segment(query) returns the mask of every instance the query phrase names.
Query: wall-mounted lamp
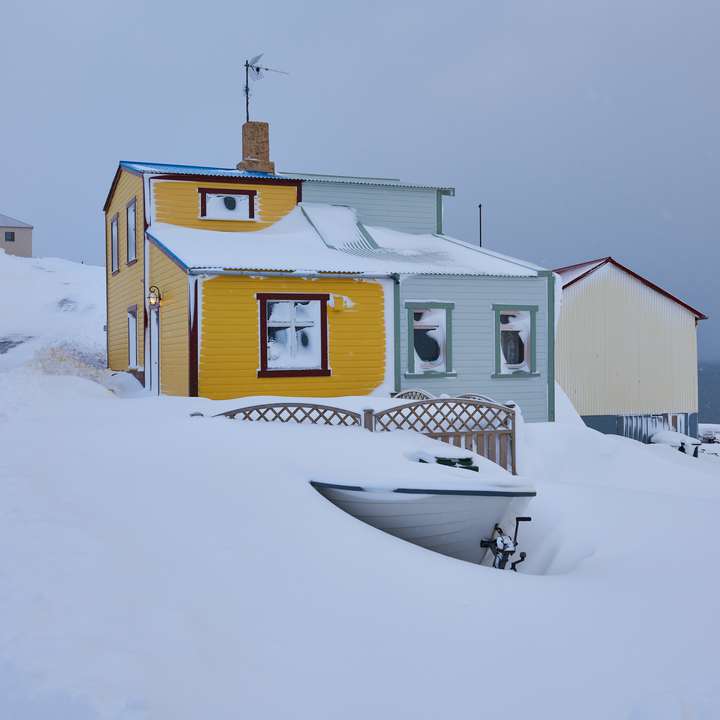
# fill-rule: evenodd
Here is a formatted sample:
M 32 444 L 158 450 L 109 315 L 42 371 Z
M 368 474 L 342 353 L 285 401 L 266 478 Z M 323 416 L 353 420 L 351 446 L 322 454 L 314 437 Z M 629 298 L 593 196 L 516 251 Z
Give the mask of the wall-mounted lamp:
M 158 307 L 160 304 L 162 296 L 158 287 L 154 285 L 149 288 L 148 293 L 148 302 L 151 307 Z

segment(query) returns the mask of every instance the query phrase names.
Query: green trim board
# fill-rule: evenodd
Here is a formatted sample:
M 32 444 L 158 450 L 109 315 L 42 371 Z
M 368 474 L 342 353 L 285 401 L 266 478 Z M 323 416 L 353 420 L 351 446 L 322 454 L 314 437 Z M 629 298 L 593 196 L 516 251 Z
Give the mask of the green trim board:
M 452 312 L 455 307 L 455 302 L 423 301 L 406 301 L 405 306 L 407 321 L 407 370 L 404 377 L 412 378 L 433 377 L 457 377 L 453 370 L 452 333 Z M 415 366 L 414 332 L 413 323 L 413 311 L 424 309 L 444 309 L 446 313 L 445 335 L 446 339 L 445 356 L 446 371 L 442 372 L 431 371 L 424 373 L 415 373 Z
M 536 359 L 537 357 L 537 323 L 536 323 L 539 306 L 535 305 L 493 304 L 492 308 L 495 315 L 495 373 L 491 376 L 494 378 L 505 378 L 514 377 L 518 378 L 539 376 Z M 524 371 L 518 371 L 507 373 L 502 372 L 501 344 L 500 340 L 501 326 L 500 318 L 501 312 L 512 311 L 529 312 L 531 324 L 530 335 L 530 372 Z
M 436 233 L 442 234 L 443 230 L 443 199 L 442 201 L 443 194 L 439 189 L 436 193 Z
M 452 378 L 457 377 L 457 373 L 453 371 L 454 372 L 445 372 L 427 371 L 429 372 L 417 373 L 413 373 L 407 372 L 404 374 L 404 378 L 411 379 L 444 378 Z
M 519 379 L 533 377 L 539 377 L 542 375 L 538 372 L 516 371 L 512 373 L 494 373 L 490 376 L 494 379 Z
M 548 388 L 547 392 L 548 402 L 548 421 L 553 422 L 555 419 L 555 276 L 553 271 L 542 271 L 538 274 L 547 278 L 547 315 L 548 319 L 547 338 L 547 362 Z

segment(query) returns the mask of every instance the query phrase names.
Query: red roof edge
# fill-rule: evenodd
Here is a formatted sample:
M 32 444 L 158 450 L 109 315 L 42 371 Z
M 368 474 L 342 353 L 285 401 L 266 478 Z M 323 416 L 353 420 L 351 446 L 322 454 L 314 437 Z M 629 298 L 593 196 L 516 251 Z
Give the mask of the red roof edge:
M 608 256 L 606 257 L 600 258 L 593 260 L 586 261 L 554 269 L 553 272 L 558 273 L 562 273 L 571 270 L 575 269 L 584 265 L 588 265 L 598 263 L 603 263 L 612 259 L 612 258 Z
M 553 272 L 559 273 L 580 267 L 587 264 L 598 263 L 568 283 L 563 285 L 563 289 L 567 288 L 585 278 L 600 268 L 609 263 L 630 275 L 646 286 L 680 305 L 693 314 L 697 319 L 702 320 L 708 319 L 707 315 L 683 301 L 674 295 L 642 276 L 623 265 L 610 256 L 607 257 L 575 264 L 555 269 Z

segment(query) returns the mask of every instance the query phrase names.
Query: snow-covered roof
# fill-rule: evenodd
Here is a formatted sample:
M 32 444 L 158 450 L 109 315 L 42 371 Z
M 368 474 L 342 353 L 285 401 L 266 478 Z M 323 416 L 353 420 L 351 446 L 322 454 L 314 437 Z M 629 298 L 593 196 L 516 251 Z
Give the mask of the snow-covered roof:
M 421 189 L 438 190 L 446 194 L 454 195 L 454 188 L 445 186 L 424 185 L 403 183 L 400 179 L 377 177 L 346 176 L 327 174 L 277 172 L 273 174 L 269 173 L 250 171 L 241 171 L 234 168 L 229 168 L 134 161 L 121 161 L 119 166 L 131 171 L 144 174 L 199 175 L 210 177 L 255 178 L 261 178 L 271 180 L 296 180 L 312 182 L 337 183 L 382 186 L 389 186 L 408 189 Z
M 685 308 L 699 319 L 707 319 L 707 315 L 686 303 L 668 291 L 623 265 L 610 256 L 559 268 L 553 270 L 562 278 L 563 289 L 587 277 L 603 266 L 611 265 L 630 275 L 643 284 Z
M 302 273 L 345 273 L 382 276 L 393 274 L 433 274 L 511 276 L 536 276 L 540 268 L 443 235 L 406 233 L 379 227 L 367 227 L 358 222 L 355 210 L 346 206 L 301 203 L 282 219 L 268 228 L 254 232 L 235 232 L 198 229 L 160 223 L 155 223 L 146 231 L 150 239 L 190 270 L 214 272 L 231 271 L 273 271 Z
M 0 227 L 21 228 L 26 228 L 30 229 L 34 226 L 6 215 L 0 213 Z

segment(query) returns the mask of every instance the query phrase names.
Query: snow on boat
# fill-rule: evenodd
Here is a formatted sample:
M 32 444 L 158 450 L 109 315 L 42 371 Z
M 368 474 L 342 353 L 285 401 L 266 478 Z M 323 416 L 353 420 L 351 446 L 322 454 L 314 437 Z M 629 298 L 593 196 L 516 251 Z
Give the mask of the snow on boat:
M 490 537 L 496 524 L 508 519 L 511 526 L 516 516 L 523 515 L 531 498 L 535 497 L 536 491 L 531 486 L 505 480 L 498 482 L 466 470 L 443 468 L 442 476 L 416 478 L 417 482 L 401 481 L 395 485 L 377 481 L 355 485 L 314 480 L 310 482 L 322 495 L 347 513 L 368 524 L 392 535 L 426 548 L 452 557 L 480 564 L 488 551 L 480 546 L 481 539 Z M 417 465 L 418 470 L 429 466 Z

